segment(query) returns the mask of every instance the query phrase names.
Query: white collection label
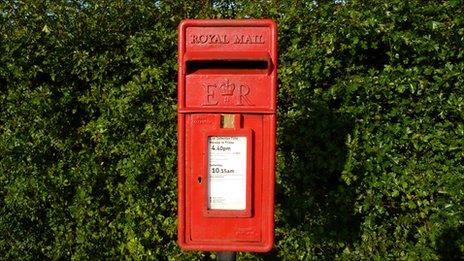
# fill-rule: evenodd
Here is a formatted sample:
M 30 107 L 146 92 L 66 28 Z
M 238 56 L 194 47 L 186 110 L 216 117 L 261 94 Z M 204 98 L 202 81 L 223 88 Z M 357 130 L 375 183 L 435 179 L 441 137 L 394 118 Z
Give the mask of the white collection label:
M 208 138 L 208 209 L 229 210 L 246 210 L 246 187 L 247 137 L 223 136 L 214 136 Z

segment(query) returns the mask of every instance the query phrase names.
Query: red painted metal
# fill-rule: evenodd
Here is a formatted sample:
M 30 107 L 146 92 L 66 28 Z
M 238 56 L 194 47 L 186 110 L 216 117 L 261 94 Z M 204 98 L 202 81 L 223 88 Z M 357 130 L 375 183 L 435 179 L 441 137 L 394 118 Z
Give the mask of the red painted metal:
M 277 36 L 275 23 L 271 20 L 185 20 L 179 25 L 178 128 L 178 241 L 181 247 L 186 250 L 267 252 L 272 248 L 274 235 L 274 201 L 276 124 L 277 54 Z M 215 136 L 245 137 L 247 142 L 246 159 L 246 206 L 243 210 L 228 210 L 208 209 L 208 138 Z M 234 114 L 234 128 L 225 128 L 221 123 L 222 114 Z

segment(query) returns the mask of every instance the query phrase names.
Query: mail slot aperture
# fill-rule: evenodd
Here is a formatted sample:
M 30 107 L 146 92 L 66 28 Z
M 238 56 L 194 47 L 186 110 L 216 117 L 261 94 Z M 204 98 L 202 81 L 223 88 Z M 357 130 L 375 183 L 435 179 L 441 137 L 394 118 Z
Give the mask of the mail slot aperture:
M 269 69 L 269 65 L 267 60 L 202 60 L 198 61 L 187 61 L 186 66 L 187 70 L 186 71 L 187 74 L 197 73 L 214 74 L 247 74 L 264 73 L 268 73 Z

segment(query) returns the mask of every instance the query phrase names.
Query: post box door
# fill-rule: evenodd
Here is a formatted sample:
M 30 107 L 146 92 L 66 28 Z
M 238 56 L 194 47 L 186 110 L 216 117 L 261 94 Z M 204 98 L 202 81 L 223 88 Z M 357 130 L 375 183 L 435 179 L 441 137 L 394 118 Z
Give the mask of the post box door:
M 188 148 L 186 158 L 192 163 L 187 171 L 187 184 L 186 211 L 188 217 L 186 221 L 190 236 L 192 241 L 217 243 L 225 241 L 254 243 L 258 245 L 266 237 L 272 236 L 269 224 L 263 221 L 264 207 L 272 203 L 273 197 L 265 197 L 272 186 L 270 177 L 261 175 L 265 173 L 271 173 L 270 158 L 265 156 L 265 152 L 270 149 L 272 140 L 267 132 L 272 128 L 272 116 L 255 114 L 237 114 L 236 118 L 240 118 L 242 128 L 225 129 L 220 127 L 221 114 L 192 114 L 187 116 L 186 125 L 196 126 L 187 130 L 186 141 Z M 216 186 L 220 189 L 227 190 L 227 182 L 231 188 L 223 193 L 212 194 L 211 186 Z M 211 142 L 212 138 L 219 140 L 216 150 L 223 150 L 218 153 L 214 153 Z M 215 202 L 213 197 L 219 194 L 219 202 Z M 220 179 L 215 182 L 212 178 Z M 241 163 L 234 160 L 240 159 Z M 211 208 L 211 203 L 216 204 Z

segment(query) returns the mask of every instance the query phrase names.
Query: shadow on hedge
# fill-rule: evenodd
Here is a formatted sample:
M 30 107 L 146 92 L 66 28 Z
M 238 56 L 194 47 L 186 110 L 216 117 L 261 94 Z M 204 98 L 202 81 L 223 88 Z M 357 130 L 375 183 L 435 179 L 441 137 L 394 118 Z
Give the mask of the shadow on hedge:
M 442 260 L 459 260 L 464 257 L 464 253 L 461 248 L 464 244 L 464 226 L 462 225 L 455 228 L 448 228 L 442 233 L 440 237 L 437 241 L 439 243 L 437 247 L 438 247 L 438 252 Z
M 353 131 L 354 121 L 346 115 L 337 112 L 338 105 L 335 101 L 328 102 L 324 101 L 314 102 L 309 98 L 303 103 L 301 110 L 307 113 L 280 115 L 278 131 L 278 160 L 277 169 L 279 177 L 276 187 L 276 203 L 277 207 L 276 228 L 281 228 L 276 234 L 276 244 L 278 249 L 283 244 L 288 246 L 293 241 L 298 241 L 297 251 L 306 251 L 307 255 L 329 258 L 333 257 L 358 239 L 360 222 L 354 213 L 355 192 L 340 179 L 347 157 L 348 151 L 346 145 L 347 135 Z M 267 259 L 277 259 L 277 249 L 267 255 Z

